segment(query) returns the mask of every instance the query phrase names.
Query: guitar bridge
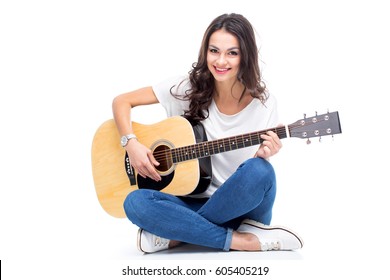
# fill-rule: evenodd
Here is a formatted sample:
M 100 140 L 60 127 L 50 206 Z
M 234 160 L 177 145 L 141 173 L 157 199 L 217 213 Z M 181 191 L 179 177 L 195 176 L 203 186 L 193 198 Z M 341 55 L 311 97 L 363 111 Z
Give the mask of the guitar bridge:
M 126 151 L 125 156 L 125 167 L 126 173 L 129 179 L 130 183 L 130 185 L 136 185 L 136 181 L 134 169 L 131 164 L 130 159 Z

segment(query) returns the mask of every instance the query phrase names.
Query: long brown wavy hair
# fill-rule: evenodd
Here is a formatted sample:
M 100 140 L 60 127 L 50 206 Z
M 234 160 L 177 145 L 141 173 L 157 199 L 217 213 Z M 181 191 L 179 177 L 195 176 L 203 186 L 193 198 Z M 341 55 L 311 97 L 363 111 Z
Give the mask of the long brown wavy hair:
M 191 85 L 183 99 L 190 101 L 189 109 L 185 112 L 184 116 L 193 122 L 197 122 L 208 118 L 208 108 L 211 103 L 215 88 L 214 78 L 207 66 L 207 54 L 209 46 L 209 41 L 212 34 L 216 31 L 223 29 L 237 37 L 241 52 L 241 58 L 239 70 L 237 78 L 245 87 L 250 93 L 252 97 L 257 98 L 264 104 L 268 97 L 266 86 L 261 77 L 258 58 L 258 50 L 254 31 L 252 26 L 248 20 L 243 16 L 239 14 L 232 13 L 230 14 L 224 14 L 214 19 L 207 28 L 204 35 L 198 57 L 198 61 L 193 63 L 191 71 L 189 73 L 189 80 Z

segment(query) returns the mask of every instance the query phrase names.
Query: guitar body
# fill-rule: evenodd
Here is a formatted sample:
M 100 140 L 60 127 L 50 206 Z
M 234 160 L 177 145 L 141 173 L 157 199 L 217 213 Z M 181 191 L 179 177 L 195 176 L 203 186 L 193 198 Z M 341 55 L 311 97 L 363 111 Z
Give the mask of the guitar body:
M 179 164 L 172 163 L 170 158 L 161 157 L 166 149 L 192 145 L 196 143 L 199 134 L 185 118 L 177 116 L 166 119 L 158 123 L 150 125 L 145 125 L 134 122 L 132 123 L 134 132 L 141 143 L 150 148 L 160 165 L 157 169 L 162 178 L 162 182 L 156 182 L 148 178 L 144 179 L 136 173 L 128 162 L 128 158 L 124 148 L 119 143 L 120 136 L 117 131 L 115 123 L 112 119 L 105 122 L 99 127 L 94 137 L 92 147 L 92 169 L 95 187 L 99 201 L 104 210 L 114 217 L 120 218 L 125 217 L 123 207 L 123 203 L 127 195 L 134 190 L 141 188 L 155 189 L 164 192 L 179 196 L 186 195 L 194 192 L 200 183 L 203 183 L 203 188 L 208 184 L 207 175 L 200 181 L 200 173 L 211 172 L 211 166 L 209 161 L 206 161 L 205 167 L 200 168 L 198 159 L 184 161 Z

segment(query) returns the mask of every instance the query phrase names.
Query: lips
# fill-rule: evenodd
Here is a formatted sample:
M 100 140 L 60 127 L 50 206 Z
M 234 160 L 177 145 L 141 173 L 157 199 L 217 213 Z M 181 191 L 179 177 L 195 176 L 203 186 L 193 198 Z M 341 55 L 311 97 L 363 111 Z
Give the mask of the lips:
M 215 71 L 219 74 L 223 74 L 229 71 L 231 69 L 229 68 L 219 68 L 215 66 L 214 67 Z

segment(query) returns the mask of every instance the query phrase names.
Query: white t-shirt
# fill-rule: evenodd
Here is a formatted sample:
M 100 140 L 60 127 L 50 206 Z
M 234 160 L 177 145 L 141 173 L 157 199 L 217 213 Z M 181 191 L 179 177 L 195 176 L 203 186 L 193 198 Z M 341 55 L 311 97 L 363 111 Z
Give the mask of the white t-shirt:
M 254 98 L 243 110 L 236 114 L 232 115 L 227 115 L 220 112 L 213 100 L 210 106 L 208 118 L 202 121 L 208 140 L 214 140 L 238 135 L 246 133 L 264 130 L 264 129 L 276 127 L 278 123 L 278 116 L 275 97 L 270 94 L 267 101 L 264 106 L 259 99 Z M 259 146 L 255 145 L 253 146 L 216 154 L 211 156 L 212 172 L 212 180 L 208 189 L 203 193 L 195 196 L 198 197 L 210 197 L 221 184 L 223 183 L 232 175 L 242 162 L 254 156 Z M 171 87 L 173 93 L 183 97 L 190 84 L 187 76 L 180 76 L 171 78 L 153 86 L 153 90 L 157 98 L 166 111 L 168 117 L 178 115 L 184 115 L 184 110 L 188 109 L 189 102 L 178 99 L 170 93 Z M 183 84 L 179 84 L 184 80 Z

